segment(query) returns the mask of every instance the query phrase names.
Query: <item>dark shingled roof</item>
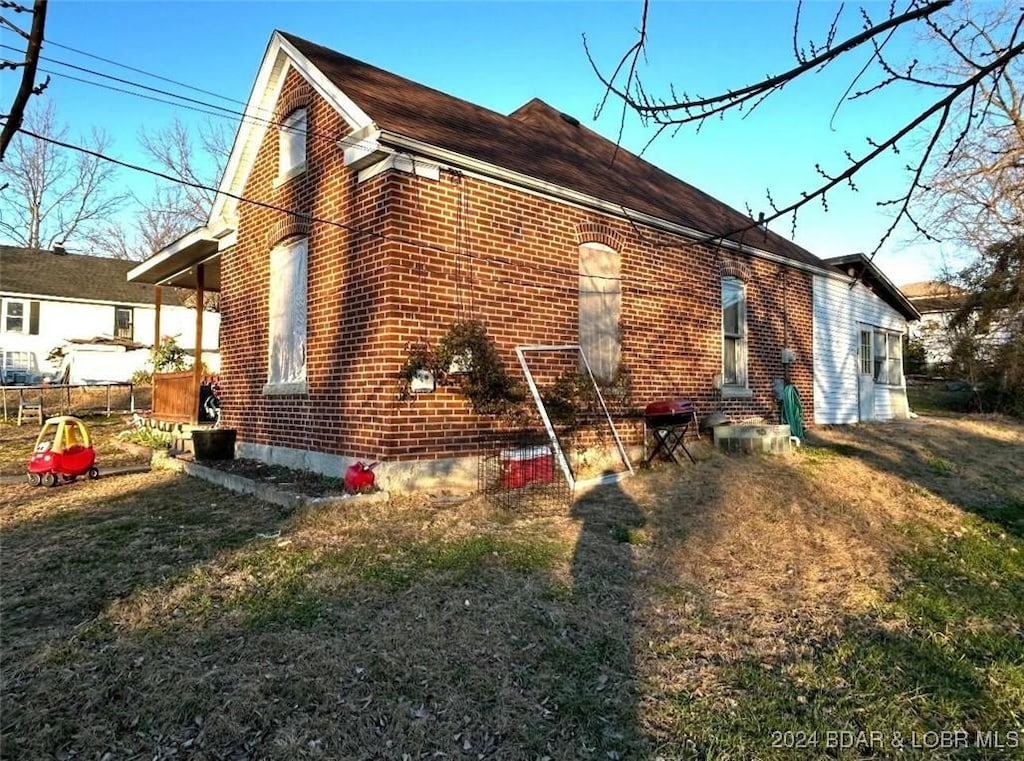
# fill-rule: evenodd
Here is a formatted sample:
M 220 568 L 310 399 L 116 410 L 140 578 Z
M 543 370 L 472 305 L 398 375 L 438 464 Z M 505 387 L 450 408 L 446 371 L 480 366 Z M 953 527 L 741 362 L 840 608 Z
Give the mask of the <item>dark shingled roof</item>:
M 775 233 L 752 229 L 743 234 L 734 232 L 750 226 L 750 218 L 616 145 L 536 98 L 507 116 L 416 83 L 285 32 L 280 33 L 362 109 L 380 128 L 665 220 L 700 231 L 727 237 L 802 263 L 828 268 L 818 257 Z
M 117 302 L 127 304 L 154 304 L 154 290 L 152 286 L 127 282 L 127 272 L 139 263 L 134 261 L 75 254 L 57 254 L 50 251 L 0 245 L 0 291 L 72 299 Z M 173 289 L 164 289 L 163 301 L 164 305 L 181 305 Z

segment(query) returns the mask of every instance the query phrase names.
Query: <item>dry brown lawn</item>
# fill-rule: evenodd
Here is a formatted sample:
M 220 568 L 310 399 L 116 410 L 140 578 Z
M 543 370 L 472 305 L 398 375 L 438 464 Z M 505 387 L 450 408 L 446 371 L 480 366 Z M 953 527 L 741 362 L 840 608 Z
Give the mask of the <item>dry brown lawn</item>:
M 175 474 L 155 472 L 41 489 L 5 486 L 0 514 L 3 667 L 3 758 L 131 759 L 441 759 L 792 758 L 793 748 L 773 747 L 773 732 L 798 728 L 916 730 L 961 725 L 998 731 L 1024 719 L 1024 656 L 999 643 L 1021 636 L 1018 599 L 1024 595 L 1024 564 L 992 566 L 992 579 L 958 571 L 991 592 L 971 621 L 986 643 L 968 651 L 950 639 L 954 620 L 926 622 L 907 600 L 931 577 L 911 559 L 975 543 L 994 557 L 1017 557 L 1024 548 L 1024 427 L 1004 419 L 922 419 L 905 423 L 819 430 L 801 452 L 778 458 L 725 456 L 698 442 L 696 467 L 662 466 L 579 496 L 571 507 L 527 507 L 509 514 L 475 498 L 462 502 L 419 495 L 382 504 L 316 508 L 292 514 Z M 916 750 L 862 748 L 832 752 L 841 757 L 915 757 Z
M 91 442 L 97 452 L 97 465 L 101 470 L 148 463 L 151 452 L 147 449 L 119 438 L 117 434 L 128 429 L 130 418 L 122 415 L 83 417 L 90 432 Z M 20 426 L 10 423 L 0 423 L 0 476 L 24 475 L 40 429 L 39 424 L 27 422 Z

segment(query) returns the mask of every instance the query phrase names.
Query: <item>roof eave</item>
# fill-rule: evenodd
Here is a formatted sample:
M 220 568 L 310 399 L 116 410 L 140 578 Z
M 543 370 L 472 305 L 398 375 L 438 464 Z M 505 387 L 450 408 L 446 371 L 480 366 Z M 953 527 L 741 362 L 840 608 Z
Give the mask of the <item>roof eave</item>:
M 633 223 L 641 223 L 699 241 L 720 241 L 723 247 L 819 275 L 838 276 L 835 271 L 724 238 L 711 237 L 712 233 L 691 228 L 659 217 L 635 210 L 559 185 L 396 133 L 380 129 L 377 133 L 365 135 L 357 146 L 350 146 L 351 154 L 346 153 L 347 162 L 362 161 L 369 155 L 378 156 L 382 146 L 422 155 L 484 179 L 493 180 L 587 208 L 600 210 Z
M 218 257 L 226 236 L 230 237 L 230 231 L 219 231 L 215 236 L 206 225 L 186 234 L 138 265 L 127 273 L 127 281 L 158 286 L 169 285 L 183 287 L 194 287 L 193 268 Z M 206 285 L 207 290 L 219 290 L 219 283 Z
M 859 265 L 870 272 L 875 279 L 888 294 L 890 298 L 885 300 L 909 321 L 921 320 L 921 314 L 913 304 L 898 287 L 894 285 L 882 271 L 874 264 L 872 260 L 861 253 L 833 257 L 823 261 L 835 267 L 840 267 L 844 265 L 855 264 Z

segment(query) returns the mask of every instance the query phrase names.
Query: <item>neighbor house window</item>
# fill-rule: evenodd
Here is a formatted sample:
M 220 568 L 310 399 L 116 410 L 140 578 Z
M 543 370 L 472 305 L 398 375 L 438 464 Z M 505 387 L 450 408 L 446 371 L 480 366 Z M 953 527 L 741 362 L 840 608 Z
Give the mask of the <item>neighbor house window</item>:
M 5 383 L 22 383 L 26 382 L 35 365 L 33 353 L 25 351 L 7 351 L 0 353 L 2 357 L 2 375 Z
M 746 388 L 747 384 L 746 298 L 744 284 L 736 278 L 727 277 L 722 280 L 722 314 L 723 360 L 722 369 L 723 387 Z
M 886 385 L 901 385 L 903 380 L 902 371 L 902 351 L 901 334 L 887 331 L 874 331 L 874 382 Z
M 16 299 L 4 299 L 2 309 L 2 323 L 3 331 L 9 333 L 18 333 L 35 335 L 39 334 L 39 302 Z
M 115 307 L 114 334 L 115 337 L 129 340 L 133 340 L 133 309 L 130 307 Z
M 306 146 L 307 112 L 305 108 L 300 108 L 291 112 L 282 122 L 279 129 L 279 159 L 278 182 L 282 182 L 304 171 L 306 166 Z
M 621 304 L 620 258 L 617 252 L 610 247 L 597 243 L 587 243 L 579 247 L 578 319 L 579 327 L 579 344 L 595 377 L 603 381 L 612 381 L 618 372 L 621 354 L 620 326 Z
M 305 391 L 306 371 L 307 283 L 307 239 L 301 238 L 282 243 L 272 250 L 270 256 L 270 269 L 268 351 L 268 383 L 265 391 L 272 393 L 300 393 Z

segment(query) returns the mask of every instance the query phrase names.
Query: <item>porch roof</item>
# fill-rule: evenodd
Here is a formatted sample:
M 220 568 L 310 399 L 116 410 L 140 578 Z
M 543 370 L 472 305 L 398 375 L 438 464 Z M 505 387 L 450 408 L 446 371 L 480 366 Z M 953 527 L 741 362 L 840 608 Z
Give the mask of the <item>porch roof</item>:
M 197 267 L 204 264 L 204 291 L 219 292 L 221 287 L 220 274 L 220 254 L 232 240 L 234 235 L 218 237 L 212 234 L 208 227 L 204 226 L 191 231 L 139 264 L 127 273 L 128 281 L 164 286 L 171 286 L 192 289 L 197 287 Z

